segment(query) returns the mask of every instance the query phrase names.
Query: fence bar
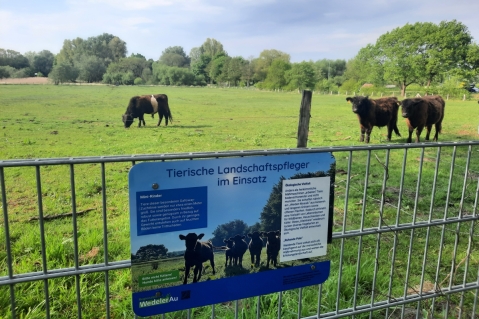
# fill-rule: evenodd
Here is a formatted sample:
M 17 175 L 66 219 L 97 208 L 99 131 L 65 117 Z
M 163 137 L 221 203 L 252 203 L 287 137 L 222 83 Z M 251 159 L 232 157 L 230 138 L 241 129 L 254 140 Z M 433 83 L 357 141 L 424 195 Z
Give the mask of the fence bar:
M 450 199 L 451 187 L 452 188 L 454 168 L 457 148 L 455 146 L 451 155 L 451 162 L 449 178 L 448 189 L 447 193 L 443 219 L 446 220 L 447 218 Z M 443 225 L 442 228 L 439 252 L 438 257 L 435 280 L 435 289 L 437 289 L 439 278 L 440 268 L 443 250 L 444 243 L 445 229 L 445 225 Z M 449 312 L 449 297 L 446 303 L 446 308 L 445 315 L 447 316 Z M 435 301 L 434 297 L 432 307 L 432 314 L 434 313 Z M 453 271 L 451 268 L 451 275 Z
M 103 236 L 104 258 L 104 265 L 107 266 L 109 265 L 108 251 L 108 237 L 107 214 L 107 207 L 106 184 L 106 180 L 105 163 L 101 163 L 101 173 L 102 195 L 102 208 L 103 230 Z M 110 317 L 110 297 L 109 278 L 109 274 L 108 270 L 104 271 L 105 279 L 105 298 L 106 318 L 109 319 Z
M 367 196 L 367 192 L 369 181 L 370 162 L 371 154 L 370 149 L 367 153 L 366 167 L 363 196 L 362 203 L 362 214 L 360 226 L 361 233 L 364 229 L 364 224 L 366 209 Z M 353 302 L 353 309 L 356 309 L 359 283 L 360 274 L 361 270 L 361 262 L 362 248 L 363 236 L 361 235 L 358 240 L 358 247 L 356 271 L 355 284 Z
M 70 182 L 71 190 L 72 212 L 72 220 L 73 234 L 74 256 L 74 260 L 75 270 L 79 270 L 79 261 L 78 240 L 78 234 L 76 214 L 77 213 L 76 208 L 76 196 L 75 187 L 74 168 L 74 164 L 70 164 Z M 76 300 L 77 298 L 77 317 L 80 319 L 82 318 L 81 303 L 80 275 L 75 273 Z
M 346 180 L 345 195 L 345 201 L 343 213 L 342 234 L 344 235 L 346 231 L 348 206 L 349 192 L 351 176 L 352 157 L 352 153 L 350 150 L 348 158 L 348 167 Z M 345 239 L 344 236 L 341 240 L 341 244 L 339 264 L 338 275 L 337 293 L 336 298 L 336 313 L 340 312 L 339 311 L 339 305 L 342 277 L 343 261 L 344 253 Z
M 0 182 L 2 198 L 3 213 L 5 234 L 5 239 L 7 259 L 8 278 L 11 280 L 14 276 L 13 267 L 12 268 L 13 262 L 11 248 L 10 234 L 9 225 L 8 213 L 6 191 L 4 171 L 3 167 L 0 167 Z M 15 301 L 14 286 L 12 282 L 9 286 L 11 311 L 12 318 L 16 318 L 16 310 Z
M 41 181 L 40 166 L 36 166 L 36 176 L 37 194 L 38 208 L 39 220 L 40 236 L 41 246 L 42 264 L 42 268 L 43 274 L 47 274 L 48 271 L 47 264 L 46 250 L 45 233 L 43 215 L 43 205 L 42 192 Z M 50 318 L 49 285 L 48 279 L 43 279 L 44 285 L 45 304 L 46 318 L 48 319 Z
M 436 156 L 435 169 L 432 186 L 430 207 L 429 214 L 428 223 L 432 222 L 433 216 L 433 210 L 436 191 L 436 186 L 439 168 L 441 149 L 442 148 L 438 148 Z M 427 261 L 427 255 L 429 244 L 430 235 L 431 227 L 427 227 L 423 258 L 422 267 L 420 286 L 420 294 L 422 295 L 423 291 L 423 287 L 425 278 L 425 273 Z M 417 311 L 416 316 L 418 316 L 421 308 L 421 300 L 419 300 L 417 306 Z

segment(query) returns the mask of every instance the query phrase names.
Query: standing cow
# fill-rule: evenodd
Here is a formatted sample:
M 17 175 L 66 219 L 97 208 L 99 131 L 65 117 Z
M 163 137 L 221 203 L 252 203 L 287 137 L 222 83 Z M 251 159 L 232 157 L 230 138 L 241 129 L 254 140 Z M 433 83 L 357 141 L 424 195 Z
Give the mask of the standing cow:
M 401 102 L 402 108 L 402 115 L 406 120 L 409 132 L 407 143 L 412 143 L 412 134 L 415 128 L 416 130 L 416 139 L 415 141 L 417 144 L 421 133 L 425 126 L 427 131 L 425 140 L 429 140 L 431 129 L 434 124 L 436 131 L 433 140 L 438 141 L 438 133 L 440 133 L 442 128 L 442 123 L 444 116 L 445 102 L 441 96 L 436 95 L 434 96 L 426 96 L 422 98 L 415 98 L 405 99 Z
M 278 254 L 280 250 L 281 246 L 280 236 L 281 232 L 279 230 L 277 231 L 261 232 L 262 236 L 267 238 L 266 248 L 267 256 L 267 263 L 266 267 L 269 267 L 270 261 L 274 267 L 276 267 Z
M 186 249 L 184 254 L 185 264 L 185 273 L 184 280 L 183 284 L 187 284 L 187 281 L 191 267 L 195 266 L 194 273 L 193 284 L 200 280 L 202 273 L 203 263 L 209 260 L 213 270 L 213 274 L 215 274 L 215 268 L 213 248 L 211 241 L 201 242 L 199 240 L 203 238 L 204 234 L 202 233 L 198 235 L 195 233 L 190 233 L 185 236 L 180 234 L 179 237 L 180 239 L 185 241 Z
M 134 118 L 139 118 L 139 123 L 138 127 L 141 127 L 141 123 L 145 126 L 144 114 L 151 114 L 153 118 L 155 113 L 159 113 L 159 121 L 157 125 L 158 127 L 160 125 L 163 118 L 165 116 L 166 126 L 168 125 L 168 120 L 173 121 L 170 109 L 169 108 L 167 95 L 163 94 L 157 94 L 155 95 L 151 95 L 135 96 L 130 99 L 128 106 L 125 113 L 122 118 L 125 128 L 128 128 L 132 125 Z
M 356 97 L 347 97 L 346 100 L 352 104 L 352 111 L 357 114 L 359 120 L 361 133 L 360 138 L 361 142 L 369 143 L 371 132 L 374 126 L 380 127 L 387 126 L 388 130 L 387 141 L 391 140 L 392 133 L 393 129 L 397 136 L 401 136 L 397 127 L 397 123 L 399 103 L 396 97 L 392 97 L 375 99 L 369 99 L 368 96 L 364 97 L 358 96 Z
M 256 231 L 252 233 L 248 233 L 247 236 L 251 238 L 248 247 L 250 253 L 251 259 L 251 267 L 253 267 L 253 265 L 259 266 L 260 262 L 260 257 L 263 246 L 262 233 Z

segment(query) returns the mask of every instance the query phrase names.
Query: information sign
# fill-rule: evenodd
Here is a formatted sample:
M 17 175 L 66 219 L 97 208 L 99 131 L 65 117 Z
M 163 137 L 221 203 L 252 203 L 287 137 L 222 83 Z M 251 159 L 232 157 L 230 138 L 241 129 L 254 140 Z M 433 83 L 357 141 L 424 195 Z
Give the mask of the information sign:
M 148 316 L 322 283 L 329 277 L 330 262 L 327 257 L 327 243 L 331 241 L 335 162 L 331 153 L 308 153 L 304 154 L 258 156 L 197 160 L 188 160 L 140 163 L 132 167 L 129 174 L 129 187 L 132 275 L 132 298 L 134 313 L 140 316 Z

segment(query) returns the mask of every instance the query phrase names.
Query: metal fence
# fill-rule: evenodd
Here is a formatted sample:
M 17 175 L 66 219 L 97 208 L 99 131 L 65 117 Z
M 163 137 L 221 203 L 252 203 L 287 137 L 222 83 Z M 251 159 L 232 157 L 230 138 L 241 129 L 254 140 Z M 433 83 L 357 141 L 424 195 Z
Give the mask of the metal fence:
M 0 181 L 3 218 L 0 222 L 0 317 L 25 318 L 108 318 L 133 317 L 128 298 L 129 258 L 117 259 L 130 253 L 124 246 L 123 254 L 113 254 L 111 248 L 119 239 L 115 234 L 129 225 L 112 225 L 118 213 L 127 207 L 126 175 L 116 176 L 138 161 L 161 161 L 321 152 L 332 152 L 336 159 L 333 241 L 328 250 L 331 266 L 330 278 L 322 285 L 294 290 L 159 316 L 165 318 L 217 318 L 340 318 L 347 317 L 392 318 L 479 318 L 479 234 L 477 206 L 479 195 L 479 142 L 432 143 L 271 150 L 126 156 L 116 156 L 0 161 Z M 61 196 L 56 196 L 55 184 L 63 183 L 71 213 L 65 215 L 72 237 L 58 244 L 45 227 L 50 219 L 44 212 L 49 196 L 60 206 Z M 89 261 L 79 247 L 87 228 L 78 229 L 81 211 L 77 208 L 84 201 L 97 201 L 99 213 L 94 223 L 100 233 L 99 255 Z M 66 242 L 72 246 L 63 264 L 52 258 L 53 251 Z M 79 174 L 95 179 L 95 192 L 80 192 Z M 57 290 L 58 280 L 62 280 L 62 294 L 73 296 L 69 306 L 60 303 L 62 299 Z M 31 234 L 36 247 L 22 247 L 22 238 Z M 66 176 L 60 180 L 49 173 L 55 167 L 63 171 Z M 96 293 L 102 297 L 101 304 L 91 299 Z M 36 253 L 29 266 L 21 263 Z M 119 195 L 124 201 L 115 202 L 109 198 Z M 65 227 L 63 220 L 49 228 Z M 20 217 L 26 210 L 30 219 Z M 117 271 L 125 276 L 119 279 Z M 62 260 L 61 251 L 57 257 Z

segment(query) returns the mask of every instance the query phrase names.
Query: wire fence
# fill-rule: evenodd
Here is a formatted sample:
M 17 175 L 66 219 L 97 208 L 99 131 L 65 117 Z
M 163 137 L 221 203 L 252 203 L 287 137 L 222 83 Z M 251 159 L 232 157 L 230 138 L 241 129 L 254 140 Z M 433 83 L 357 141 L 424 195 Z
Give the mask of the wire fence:
M 0 162 L 0 181 L 2 210 L 0 248 L 0 317 L 23 318 L 114 318 L 134 316 L 131 310 L 119 307 L 129 301 L 118 298 L 119 291 L 127 289 L 129 277 L 118 286 L 117 271 L 131 268 L 130 259 L 118 260 L 112 256 L 113 245 L 118 239 L 112 232 L 123 226 L 114 224 L 115 216 L 109 216 L 113 210 L 107 196 L 122 192 L 110 176 L 110 167 L 122 163 L 130 166 L 141 161 L 162 161 L 325 152 L 332 152 L 336 159 L 336 166 L 333 241 L 328 250 L 331 266 L 330 278 L 322 285 L 289 291 L 174 313 L 160 315 L 161 318 L 338 318 L 350 317 L 371 318 L 479 318 L 479 234 L 477 205 L 479 197 L 479 142 L 447 143 L 434 143 L 379 145 L 228 152 L 65 158 L 29 160 L 9 160 Z M 46 225 L 49 218 L 44 211 L 48 190 L 61 181 L 51 179 L 47 172 L 54 167 L 65 169 L 65 188 L 70 194 L 71 213 L 67 218 L 71 234 L 71 260 L 65 259 L 63 264 L 55 261 L 47 251 L 55 248 Z M 96 167 L 87 173 L 99 180 L 99 197 L 101 213 L 95 224 L 101 234 L 99 259 L 86 263 L 79 247 L 84 240 L 85 224 L 79 229 L 82 196 L 77 183 L 83 167 Z M 38 223 L 35 240 L 38 244 L 34 271 L 22 271 L 21 260 L 35 251 L 17 251 L 21 237 L 11 229 L 22 227 L 16 216 L 19 211 L 29 209 L 15 194 L 15 184 L 26 171 L 33 173 L 34 177 L 26 191 L 34 195 L 35 219 Z M 64 293 L 73 296 L 71 305 L 61 304 L 59 294 L 52 286 L 63 279 Z M 91 301 L 91 295 L 100 292 L 102 303 Z

